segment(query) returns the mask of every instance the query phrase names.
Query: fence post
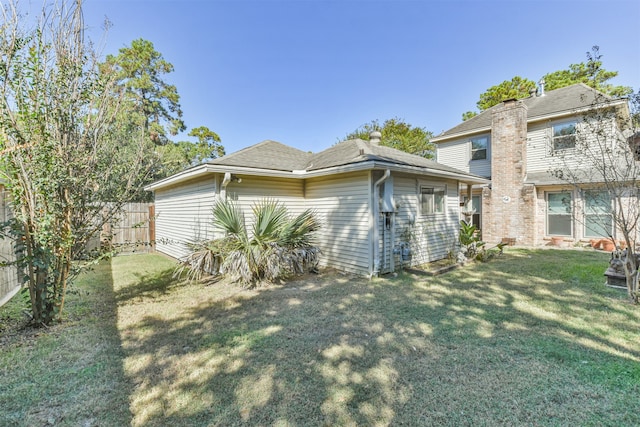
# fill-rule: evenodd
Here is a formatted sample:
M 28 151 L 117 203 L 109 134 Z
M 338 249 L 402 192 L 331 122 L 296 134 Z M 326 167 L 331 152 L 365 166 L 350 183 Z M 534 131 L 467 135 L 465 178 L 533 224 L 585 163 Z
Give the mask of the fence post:
M 149 205 L 149 235 L 150 251 L 153 252 L 155 251 L 155 239 L 156 235 L 155 224 L 155 206 L 152 202 Z

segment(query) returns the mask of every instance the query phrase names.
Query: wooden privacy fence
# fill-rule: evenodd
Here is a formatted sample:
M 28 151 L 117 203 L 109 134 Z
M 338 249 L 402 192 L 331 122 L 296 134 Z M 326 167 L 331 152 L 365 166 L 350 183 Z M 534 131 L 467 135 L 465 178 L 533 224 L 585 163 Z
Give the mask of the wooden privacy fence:
M 20 286 L 17 269 L 15 265 L 1 266 L 5 263 L 15 261 L 14 245 L 12 240 L 6 237 L 0 240 L 0 306 L 7 302 L 14 295 L 20 290 Z M 8 195 L 0 184 L 0 223 L 6 221 L 10 218 L 11 212 L 9 208 Z
M 120 253 L 146 253 L 154 251 L 155 238 L 154 205 L 147 203 L 128 203 L 123 206 L 122 213 L 104 226 L 100 238 L 101 244 L 107 244 L 111 245 Z
M 153 252 L 154 248 L 155 234 L 154 205 L 147 203 L 127 203 L 123 208 L 122 213 L 104 226 L 99 236 L 95 236 L 87 245 L 87 250 L 96 249 L 100 245 L 111 245 L 118 253 L 125 254 Z M 19 291 L 21 286 L 18 277 L 18 272 L 15 266 L 2 266 L 2 263 L 15 261 L 14 242 L 8 237 L 0 240 L 0 307 Z M 4 222 L 10 218 L 11 213 L 8 201 L 8 195 L 0 185 L 0 222 Z

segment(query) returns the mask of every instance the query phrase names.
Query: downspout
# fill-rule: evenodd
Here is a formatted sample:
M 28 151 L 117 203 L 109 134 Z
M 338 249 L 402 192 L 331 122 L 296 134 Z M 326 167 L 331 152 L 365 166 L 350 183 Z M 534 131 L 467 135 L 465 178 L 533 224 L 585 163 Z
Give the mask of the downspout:
M 227 185 L 231 182 L 231 173 L 227 171 L 224 175 L 223 182 L 222 180 L 220 191 L 220 197 L 222 200 L 226 200 L 226 189 Z
M 374 217 L 374 228 L 373 232 L 374 252 L 374 265 L 373 270 L 371 277 L 377 276 L 380 271 L 380 261 L 379 234 L 379 215 L 380 217 L 379 207 L 380 203 L 379 186 L 390 177 L 390 169 L 386 169 L 386 170 L 382 177 L 374 183 L 374 201 L 373 205 Z

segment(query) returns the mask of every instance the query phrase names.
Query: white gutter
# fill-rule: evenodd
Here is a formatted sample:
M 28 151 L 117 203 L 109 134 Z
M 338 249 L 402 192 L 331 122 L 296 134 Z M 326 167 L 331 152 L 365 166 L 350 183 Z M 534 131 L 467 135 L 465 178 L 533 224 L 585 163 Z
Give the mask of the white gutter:
M 481 134 L 486 133 L 491 131 L 492 127 L 490 126 L 485 126 L 476 128 L 469 130 L 458 132 L 454 134 L 450 134 L 443 136 L 437 136 L 430 139 L 430 142 L 436 143 L 436 144 L 450 139 L 454 139 L 470 135 Z
M 371 277 L 377 276 L 380 271 L 380 262 L 379 233 L 379 192 L 378 190 L 380 185 L 389 178 L 391 173 L 390 169 L 386 169 L 386 170 L 383 176 L 375 182 L 374 187 L 374 200 L 373 207 L 374 215 L 373 213 L 374 221 L 373 234 L 374 252 L 373 250 L 374 258 L 374 264 L 372 273 Z
M 482 184 L 491 182 L 481 177 L 476 177 L 463 174 L 424 167 L 404 165 L 381 161 L 370 160 L 368 161 L 355 163 L 312 171 L 282 171 L 256 168 L 208 164 L 204 164 L 187 170 L 144 187 L 144 191 L 152 191 L 205 175 L 209 173 L 233 173 L 253 176 L 274 177 L 293 179 L 305 179 L 330 175 L 340 173 L 363 171 L 379 168 L 389 169 L 393 171 L 426 174 L 438 177 L 456 179 L 461 181 Z

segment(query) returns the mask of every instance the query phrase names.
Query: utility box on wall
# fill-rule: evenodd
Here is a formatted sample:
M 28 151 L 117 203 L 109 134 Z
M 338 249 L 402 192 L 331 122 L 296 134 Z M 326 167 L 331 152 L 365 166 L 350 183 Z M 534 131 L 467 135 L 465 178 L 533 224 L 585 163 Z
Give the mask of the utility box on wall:
M 383 194 L 381 198 L 381 202 L 380 211 L 382 213 L 390 213 L 395 212 L 395 205 L 393 199 L 393 177 L 389 177 L 385 182 L 384 180 Z

